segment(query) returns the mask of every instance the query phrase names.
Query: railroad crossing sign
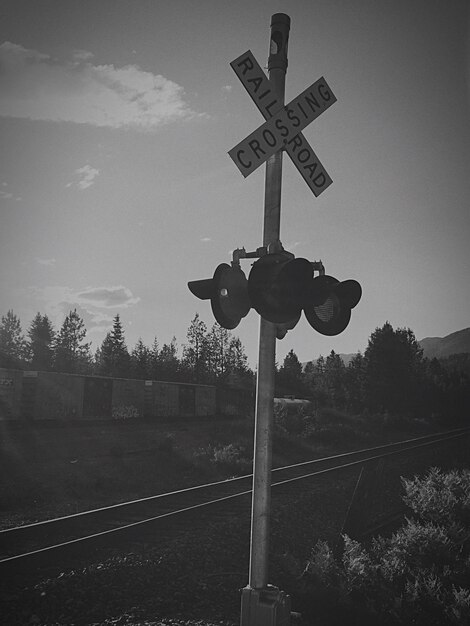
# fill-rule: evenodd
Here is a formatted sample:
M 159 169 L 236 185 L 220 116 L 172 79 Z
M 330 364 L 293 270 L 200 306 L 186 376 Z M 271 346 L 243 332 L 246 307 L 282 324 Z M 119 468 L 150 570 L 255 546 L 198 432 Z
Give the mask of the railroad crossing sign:
M 245 178 L 256 169 L 278 150 L 284 148 L 316 197 L 318 196 L 333 182 L 301 131 L 337 100 L 323 76 L 288 104 L 284 106 L 275 95 L 271 82 L 258 64 L 251 51 L 247 51 L 230 64 L 261 113 L 267 121 L 232 149 L 228 153 Z

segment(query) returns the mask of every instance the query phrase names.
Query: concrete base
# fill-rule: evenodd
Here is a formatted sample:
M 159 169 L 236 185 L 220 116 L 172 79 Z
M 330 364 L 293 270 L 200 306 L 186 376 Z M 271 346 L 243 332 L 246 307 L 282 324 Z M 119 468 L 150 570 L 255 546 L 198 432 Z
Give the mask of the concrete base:
M 246 587 L 241 590 L 241 617 L 240 626 L 290 626 L 291 605 L 290 596 L 284 592 L 273 586 L 268 585 L 265 589 L 254 589 L 250 587 Z

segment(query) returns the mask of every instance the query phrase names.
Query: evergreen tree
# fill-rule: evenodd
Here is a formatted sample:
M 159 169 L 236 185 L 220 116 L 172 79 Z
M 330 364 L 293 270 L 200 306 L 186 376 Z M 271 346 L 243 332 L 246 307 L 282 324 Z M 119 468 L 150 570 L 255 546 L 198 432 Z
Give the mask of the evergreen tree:
M 105 376 L 113 376 L 113 347 L 111 335 L 110 330 L 106 335 L 100 347 L 97 349 L 95 357 L 96 366 L 97 374 Z
M 230 371 L 230 357 L 229 350 L 232 337 L 230 331 L 224 328 L 217 323 L 214 323 L 209 334 L 207 343 L 208 347 L 208 368 L 211 380 L 223 380 Z
M 54 351 L 53 347 L 55 334 L 51 323 L 47 315 L 43 316 L 38 312 L 32 321 L 28 333 L 29 340 L 28 347 L 28 355 L 31 367 L 36 370 L 49 371 L 53 369 L 53 357 Z
M 113 349 L 113 376 L 118 377 L 125 377 L 129 376 L 130 362 L 130 356 L 128 352 L 124 337 L 124 333 L 119 314 L 116 314 L 113 323 L 113 328 L 111 332 L 111 337 Z
M 346 403 L 346 390 L 345 386 L 346 378 L 346 369 L 341 357 L 332 350 L 330 354 L 325 360 L 324 375 L 324 381 L 330 403 L 337 408 L 344 408 Z
M 159 380 L 159 354 L 160 352 L 157 337 L 155 337 L 150 350 L 149 355 L 149 379 L 155 380 Z
M 364 355 L 365 359 L 365 396 L 367 407 L 374 411 L 398 414 L 412 413 L 416 411 L 419 398 L 418 391 L 423 372 L 423 360 L 422 351 L 412 331 L 408 327 L 395 330 L 387 320 L 382 328 L 377 328 L 370 338 Z
M 304 373 L 304 381 L 306 388 L 306 393 L 313 399 L 317 406 L 322 406 L 328 403 L 328 392 L 325 373 L 325 359 L 321 354 L 317 360 L 307 363 Z
M 112 330 L 108 332 L 100 347 L 100 358 L 99 373 L 106 376 L 127 378 L 130 374 L 130 358 L 125 341 L 122 325 L 119 314 L 114 317 Z
M 359 412 L 363 410 L 364 406 L 364 391 L 365 369 L 365 360 L 362 354 L 359 351 L 352 359 L 346 369 L 346 375 L 345 384 L 347 405 L 348 409 L 354 412 Z
M 147 380 L 149 377 L 151 352 L 144 344 L 140 337 L 132 351 L 130 359 L 131 365 L 131 371 L 134 378 Z
M 295 395 L 299 397 L 305 395 L 305 389 L 303 375 L 302 365 L 294 351 L 291 349 L 285 357 L 282 365 L 279 369 L 277 377 L 277 393 L 280 395 Z
M 82 319 L 74 308 L 66 317 L 59 332 L 55 338 L 53 362 L 55 370 L 60 372 L 75 373 L 89 373 L 91 369 L 90 343 L 83 343 L 87 333 Z
M 166 381 L 175 381 L 179 380 L 180 374 L 180 362 L 177 356 L 177 348 L 176 339 L 174 336 L 170 344 L 164 344 L 159 354 L 158 361 L 158 368 L 160 373 L 159 380 Z
M 8 367 L 13 367 L 21 365 L 21 361 L 26 357 L 26 343 L 22 331 L 20 320 L 18 316 L 12 310 L 8 310 L 7 314 L 1 318 L 0 327 L 0 363 L 4 363 Z
M 183 347 L 183 360 L 184 368 L 187 369 L 192 380 L 196 382 L 202 382 L 207 380 L 208 366 L 208 346 L 207 329 L 206 325 L 200 318 L 197 312 L 195 316 L 191 322 L 187 332 L 187 339 L 188 343 Z
M 229 371 L 245 378 L 251 378 L 253 374 L 248 365 L 248 358 L 241 340 L 237 337 L 231 337 L 228 349 L 228 369 Z

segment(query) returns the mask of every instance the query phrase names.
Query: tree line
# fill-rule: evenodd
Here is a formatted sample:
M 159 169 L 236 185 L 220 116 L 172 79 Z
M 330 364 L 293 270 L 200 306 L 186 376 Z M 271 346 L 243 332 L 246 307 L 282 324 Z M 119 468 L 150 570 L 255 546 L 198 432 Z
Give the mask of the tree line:
M 335 351 L 303 366 L 292 349 L 286 356 L 281 366 L 275 365 L 275 396 L 291 395 L 312 400 L 316 407 L 327 406 L 350 413 L 385 414 L 416 417 L 447 414 L 458 415 L 470 409 L 470 353 L 457 354 L 445 359 L 426 359 L 412 330 L 405 328 L 395 329 L 387 322 L 371 334 L 364 353 L 358 352 L 347 365 Z M 246 385 L 254 385 L 255 375 L 249 366 L 244 347 L 239 338 L 216 323 L 209 329 L 196 313 L 189 326 L 180 356 L 175 336 L 160 347 L 156 337 L 149 347 L 140 338 L 130 351 L 127 346 L 119 313 L 114 317 L 112 328 L 92 355 L 84 322 L 75 309 L 66 316 L 60 329 L 56 331 L 48 317 L 37 313 L 24 336 L 19 317 L 11 309 L 0 320 L 0 367 L 21 368 L 103 376 L 212 384 L 234 379 Z
M 470 408 L 470 354 L 466 353 L 453 355 L 443 359 L 426 359 L 412 330 L 405 328 L 394 329 L 388 321 L 380 328 L 376 328 L 370 337 L 364 353 L 358 352 L 346 366 L 341 357 L 333 351 L 326 357 L 321 357 L 302 366 L 293 350 L 288 353 L 276 375 L 276 395 L 294 394 L 298 397 L 311 399 L 316 406 L 327 406 L 353 414 L 367 413 L 406 417 L 462 417 Z
M 160 346 L 156 337 L 151 346 L 146 346 L 140 337 L 132 349 L 128 349 L 122 324 L 119 314 L 114 317 L 112 327 L 93 354 L 91 350 L 91 342 L 86 341 L 87 332 L 84 321 L 74 308 L 65 318 L 59 330 L 55 330 L 48 316 L 37 313 L 24 335 L 19 317 L 11 309 L 0 319 L 0 367 L 17 368 L 114 377 L 204 383 L 224 382 L 231 374 L 244 381 L 251 381 L 253 377 L 241 340 L 216 323 L 209 330 L 197 313 L 190 324 L 187 331 L 187 341 L 182 347 L 182 353 L 179 357 L 176 337 Z

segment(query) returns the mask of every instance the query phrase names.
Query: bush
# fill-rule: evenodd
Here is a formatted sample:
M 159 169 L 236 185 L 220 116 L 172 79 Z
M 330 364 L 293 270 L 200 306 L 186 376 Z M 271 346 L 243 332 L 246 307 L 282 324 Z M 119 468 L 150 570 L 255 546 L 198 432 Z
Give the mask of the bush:
M 375 539 L 369 549 L 345 536 L 342 557 L 336 559 L 326 542 L 318 542 L 312 551 L 304 572 L 304 582 L 308 591 L 318 597 L 319 589 L 325 589 L 325 596 L 359 613 L 367 611 L 369 620 L 380 615 L 380 624 L 449 625 L 470 625 L 470 525 L 469 512 L 470 470 L 443 472 L 433 467 L 424 478 L 402 479 L 405 490 L 404 500 L 415 514 L 392 537 Z
M 405 503 L 410 507 L 419 519 L 440 524 L 463 523 L 470 526 L 470 470 L 452 471 L 443 474 L 439 468 L 432 468 L 424 479 L 416 477 L 412 480 L 402 479 L 406 492 L 404 499 Z
M 305 427 L 304 418 L 304 412 L 303 407 L 288 408 L 285 404 L 274 404 L 273 417 L 274 426 L 278 433 L 292 435 L 301 435 Z
M 232 443 L 225 445 L 210 445 L 205 448 L 200 449 L 193 454 L 197 464 L 204 466 L 211 465 L 221 468 L 236 474 L 242 474 L 251 472 L 252 462 L 248 457 L 245 449 L 241 446 L 237 446 Z
M 112 406 L 112 415 L 113 419 L 119 420 L 134 419 L 139 417 L 139 412 L 138 408 L 132 405 L 126 406 L 124 405 Z

